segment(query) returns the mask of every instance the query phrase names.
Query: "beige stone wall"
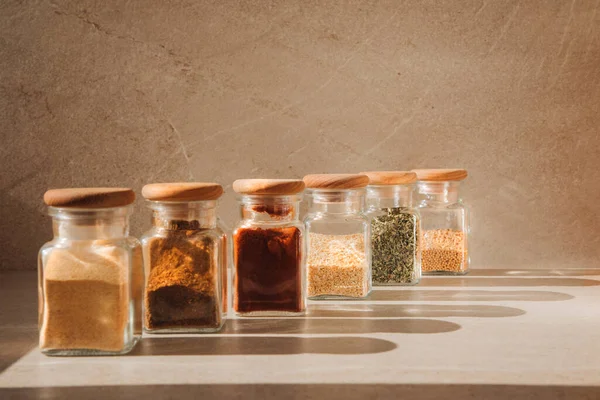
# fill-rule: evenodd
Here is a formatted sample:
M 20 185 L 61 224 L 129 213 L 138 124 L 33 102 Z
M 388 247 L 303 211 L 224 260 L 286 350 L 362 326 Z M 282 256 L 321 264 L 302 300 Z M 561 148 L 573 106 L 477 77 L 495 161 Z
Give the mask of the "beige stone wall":
M 37 249 L 50 235 L 51 228 L 40 199 L 46 187 L 110 185 L 131 186 L 139 192 L 144 183 L 154 181 L 205 180 L 221 182 L 227 189 L 220 211 L 225 223 L 232 225 L 237 215 L 230 182 L 239 177 L 300 177 L 307 173 L 431 167 L 464 167 L 470 171 L 465 196 L 473 210 L 472 258 L 474 267 L 539 268 L 600 267 L 600 16 L 598 0 L 562 1 L 272 1 L 3 1 L 0 5 L 0 123 L 2 172 L 0 176 L 0 261 L 3 269 L 33 269 Z M 150 222 L 140 200 L 132 229 L 137 236 Z

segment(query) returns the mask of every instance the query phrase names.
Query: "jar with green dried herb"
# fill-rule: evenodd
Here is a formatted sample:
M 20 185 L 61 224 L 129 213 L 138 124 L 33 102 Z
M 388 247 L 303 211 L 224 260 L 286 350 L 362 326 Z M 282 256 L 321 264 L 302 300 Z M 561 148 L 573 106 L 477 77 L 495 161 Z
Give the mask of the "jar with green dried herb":
M 370 182 L 367 188 L 367 209 L 366 214 L 370 218 L 372 239 L 372 277 L 374 285 L 413 285 L 419 283 L 421 276 L 421 261 L 419 245 L 420 218 L 417 210 L 413 208 L 412 197 L 417 176 L 414 172 L 396 171 L 374 171 L 362 173 L 370 177 Z

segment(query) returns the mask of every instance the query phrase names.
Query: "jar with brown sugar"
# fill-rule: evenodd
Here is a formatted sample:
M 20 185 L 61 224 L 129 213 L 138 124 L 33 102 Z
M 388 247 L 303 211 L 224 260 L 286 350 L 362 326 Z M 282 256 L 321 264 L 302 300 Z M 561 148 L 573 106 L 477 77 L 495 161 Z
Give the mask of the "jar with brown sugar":
M 463 169 L 421 169 L 412 171 L 418 175 L 418 190 L 421 200 L 418 206 L 421 217 L 421 263 L 422 273 L 426 275 L 462 275 L 467 273 L 469 268 L 468 236 L 469 230 L 469 215 L 467 206 L 463 204 L 460 194 L 460 184 L 467 176 L 467 171 Z
M 295 315 L 304 313 L 306 305 L 305 285 L 304 226 L 299 220 L 298 209 L 304 187 L 302 180 L 286 179 L 242 179 L 234 182 L 233 188 L 239 195 L 241 220 L 235 228 L 233 234 L 233 308 L 237 315 L 250 316 Z
M 142 249 L 139 242 L 129 235 L 129 218 L 135 195 L 131 189 L 121 188 L 71 188 L 48 190 L 43 197 L 53 221 L 54 238 L 40 249 L 38 260 L 39 270 L 39 307 L 40 349 L 45 355 L 62 356 L 116 355 L 129 352 L 141 336 L 142 327 L 141 316 L 143 281 Z
M 226 313 L 226 291 L 227 273 L 226 254 L 227 242 L 225 233 L 218 225 L 216 209 L 218 200 L 224 191 L 220 184 L 188 181 L 187 183 L 155 183 L 144 186 L 142 192 L 152 213 L 152 227 L 142 238 L 146 280 L 144 296 L 144 331 L 148 333 L 207 333 L 219 331 L 224 324 Z

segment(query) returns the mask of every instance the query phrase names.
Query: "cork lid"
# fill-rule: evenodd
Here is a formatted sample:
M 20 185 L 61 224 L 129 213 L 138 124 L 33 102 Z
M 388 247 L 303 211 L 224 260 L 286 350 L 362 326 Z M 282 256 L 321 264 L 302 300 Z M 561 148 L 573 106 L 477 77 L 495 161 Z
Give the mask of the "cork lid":
M 205 182 L 180 182 L 178 183 L 153 183 L 145 185 L 142 190 L 142 194 L 145 199 L 155 201 L 192 201 L 215 200 L 221 197 L 223 193 L 223 189 L 221 185 L 217 183 Z
M 299 193 L 303 191 L 305 187 L 304 181 L 297 179 L 238 179 L 233 184 L 233 190 L 239 194 L 252 195 L 290 195 Z
M 353 189 L 366 187 L 369 183 L 369 176 L 362 174 L 312 174 L 304 177 L 303 180 L 307 188 L 322 189 Z
M 130 188 L 64 188 L 60 189 L 49 189 L 44 195 L 44 201 L 46 205 L 61 208 L 109 208 L 126 206 L 134 202 L 135 198 L 135 193 Z
M 368 176 L 370 180 L 369 185 L 395 185 L 408 184 L 413 183 L 417 181 L 417 173 L 410 171 L 368 171 L 366 172 L 361 172 L 361 174 Z
M 467 171 L 464 169 L 415 169 L 411 171 L 416 172 L 418 180 L 425 181 L 459 181 L 464 180 L 467 176 Z

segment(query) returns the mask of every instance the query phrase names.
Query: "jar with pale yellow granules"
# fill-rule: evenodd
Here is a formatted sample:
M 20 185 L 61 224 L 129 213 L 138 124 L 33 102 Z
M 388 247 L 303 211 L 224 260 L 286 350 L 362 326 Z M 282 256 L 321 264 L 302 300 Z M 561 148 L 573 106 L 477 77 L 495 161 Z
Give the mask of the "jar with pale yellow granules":
M 468 209 L 460 197 L 460 184 L 467 176 L 467 171 L 463 169 L 424 169 L 420 170 L 413 170 L 418 176 L 418 190 L 421 200 L 418 206 L 421 217 L 421 267 L 424 275 L 462 275 L 467 273 L 469 268 L 468 236 L 469 228 L 469 216 Z
M 309 211 L 305 219 L 308 237 L 307 284 L 309 299 L 346 298 L 354 299 L 367 297 L 371 290 L 371 251 L 370 222 L 364 213 L 365 189 L 370 180 L 366 175 L 356 174 L 320 174 L 305 176 L 304 181 L 307 188 L 307 195 L 309 202 Z
M 138 241 L 128 235 L 130 206 L 136 196 L 130 189 L 110 188 L 88 188 L 84 189 L 57 189 L 46 192 L 44 198 L 53 219 L 54 239 L 43 246 L 39 253 L 40 335 L 40 349 L 47 355 L 63 356 L 124 354 L 130 351 L 141 336 L 141 303 L 144 279 L 141 247 Z

